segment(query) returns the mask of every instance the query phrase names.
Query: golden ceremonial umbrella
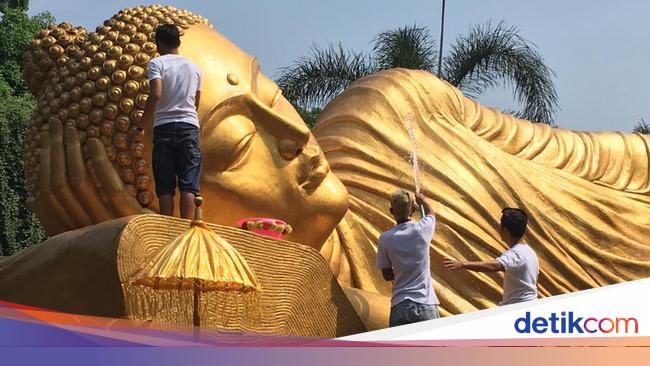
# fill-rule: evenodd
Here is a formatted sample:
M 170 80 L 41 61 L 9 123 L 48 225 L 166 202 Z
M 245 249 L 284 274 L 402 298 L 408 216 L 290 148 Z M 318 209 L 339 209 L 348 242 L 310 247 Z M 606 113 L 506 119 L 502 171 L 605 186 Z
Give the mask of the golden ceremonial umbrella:
M 189 229 L 154 253 L 146 263 L 130 279 L 130 287 L 142 286 L 157 290 L 164 290 L 193 291 L 193 323 L 196 327 L 201 325 L 199 306 L 202 294 L 217 292 L 225 292 L 239 294 L 254 294 L 260 290 L 260 285 L 254 273 L 245 260 L 227 241 L 212 230 L 202 221 L 200 206 L 203 198 L 197 196 L 194 201 L 196 206 L 194 217 Z

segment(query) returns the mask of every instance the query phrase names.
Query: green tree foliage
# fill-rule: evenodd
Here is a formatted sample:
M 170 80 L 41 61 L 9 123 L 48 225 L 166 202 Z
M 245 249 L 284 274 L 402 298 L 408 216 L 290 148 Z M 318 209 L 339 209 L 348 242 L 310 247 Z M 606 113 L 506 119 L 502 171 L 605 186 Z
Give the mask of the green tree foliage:
M 646 134 L 650 135 L 650 123 L 646 122 L 643 118 L 633 127 L 633 132 L 637 133 Z
M 468 33 L 459 37 L 452 43 L 450 52 L 443 58 L 443 69 L 440 77 L 455 85 L 471 97 L 488 89 L 502 85 L 512 86 L 514 96 L 523 106 L 523 110 L 515 114 L 519 117 L 538 122 L 553 124 L 553 115 L 557 109 L 557 96 L 552 78 L 555 73 L 546 66 L 542 57 L 533 44 L 520 37 L 517 29 L 502 22 L 494 26 L 489 23 L 470 28 Z M 344 50 L 341 45 L 323 48 L 313 45 L 310 56 L 298 59 L 293 65 L 282 69 L 277 80 L 285 96 L 296 106 L 304 110 L 310 111 L 323 106 L 358 78 L 386 69 L 398 67 L 425 70 L 433 73 L 438 55 L 435 49 L 435 43 L 426 27 L 408 26 L 381 33 L 375 37 L 372 52 L 367 55 Z
M 305 123 L 310 127 L 308 128 L 313 128 L 314 125 L 318 116 L 322 110 L 321 108 L 316 107 L 309 110 L 303 108 L 297 105 L 296 109 Z
M 0 56 L 0 78 L 6 82 L 12 90 L 12 94 L 20 96 L 28 93 L 28 88 L 22 77 L 20 64 L 21 65 L 23 53 L 31 42 L 36 32 L 55 22 L 53 16 L 48 13 L 42 13 L 30 18 L 24 10 L 14 9 L 6 7 L 0 8 L 3 17 L 0 21 Z
M 23 53 L 26 49 L 37 31 L 54 22 L 54 18 L 47 12 L 30 18 L 26 13 L 26 2 L 4 2 L 0 3 L 2 14 L 0 21 L 0 98 L 0 255 L 9 255 L 18 251 L 27 246 L 40 242 L 46 236 L 38 220 L 25 205 L 26 194 L 22 156 L 22 148 L 25 127 L 35 106 L 35 102 L 22 78 L 20 66 Z
M 557 108 L 557 97 L 554 84 L 551 77 L 555 74 L 545 65 L 543 58 L 532 44 L 519 35 L 517 28 L 508 26 L 501 22 L 496 27 L 490 24 L 474 27 L 465 35 L 459 37 L 452 45 L 451 51 L 443 60 L 443 78 L 470 95 L 479 94 L 488 89 L 502 85 L 512 86 L 515 98 L 525 107 L 521 112 L 515 113 L 518 117 L 537 122 L 553 124 L 553 115 Z
M 24 10 L 25 11 L 28 9 L 29 5 L 29 1 L 27 0 L 0 0 L 0 9 L 4 9 L 6 7 L 14 9 Z
M 43 231 L 37 219 L 25 205 L 26 193 L 23 173 L 22 146 L 25 125 L 33 111 L 34 101 L 29 95 L 17 96 L 6 93 L 9 89 L 5 82 L 0 93 L 0 239 L 2 255 L 9 255 L 27 246 L 40 242 L 44 237 Z

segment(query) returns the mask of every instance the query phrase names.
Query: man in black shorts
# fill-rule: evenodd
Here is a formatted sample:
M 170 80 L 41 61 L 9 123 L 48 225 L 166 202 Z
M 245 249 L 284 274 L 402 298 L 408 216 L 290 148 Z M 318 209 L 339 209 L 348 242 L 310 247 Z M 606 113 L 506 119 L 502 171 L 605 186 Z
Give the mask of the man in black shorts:
M 153 151 L 152 162 L 155 185 L 160 207 L 160 214 L 173 216 L 174 208 L 174 195 L 177 185 L 180 192 L 180 213 L 182 218 L 192 218 L 194 208 L 193 199 L 199 192 L 199 182 L 202 159 L 200 149 L 200 135 L 197 111 L 199 106 L 201 79 L 200 69 L 194 64 L 177 53 L 180 43 L 180 34 L 178 28 L 170 23 L 158 26 L 155 36 L 158 50 L 161 56 L 151 59 L 148 65 L 148 75 L 150 90 L 142 119 L 143 123 L 150 123 L 153 116 Z

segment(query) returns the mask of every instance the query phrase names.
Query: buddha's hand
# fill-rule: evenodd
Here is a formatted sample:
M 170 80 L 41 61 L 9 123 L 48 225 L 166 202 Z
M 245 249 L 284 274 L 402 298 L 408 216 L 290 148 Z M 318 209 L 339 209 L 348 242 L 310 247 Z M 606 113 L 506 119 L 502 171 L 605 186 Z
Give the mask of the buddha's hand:
M 52 235 L 119 217 L 140 213 L 144 210 L 127 190 L 109 159 L 103 146 L 98 138 L 90 138 L 86 141 L 87 157 L 85 164 L 77 130 L 72 126 L 63 127 L 59 121 L 50 121 L 49 132 L 40 133 L 40 164 L 35 195 L 28 198 L 27 203 L 39 217 L 48 235 Z

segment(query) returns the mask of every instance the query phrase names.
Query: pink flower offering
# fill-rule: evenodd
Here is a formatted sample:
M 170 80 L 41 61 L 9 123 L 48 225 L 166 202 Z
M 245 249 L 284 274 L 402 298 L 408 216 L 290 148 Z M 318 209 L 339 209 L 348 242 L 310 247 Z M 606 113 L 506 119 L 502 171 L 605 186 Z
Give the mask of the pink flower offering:
M 246 218 L 238 221 L 237 226 L 241 228 L 252 232 L 256 234 L 277 239 L 283 239 L 285 235 L 292 232 L 291 226 L 282 220 L 269 218 Z

